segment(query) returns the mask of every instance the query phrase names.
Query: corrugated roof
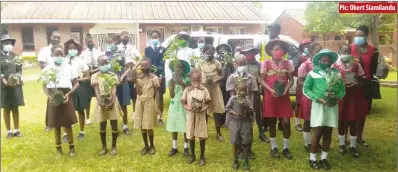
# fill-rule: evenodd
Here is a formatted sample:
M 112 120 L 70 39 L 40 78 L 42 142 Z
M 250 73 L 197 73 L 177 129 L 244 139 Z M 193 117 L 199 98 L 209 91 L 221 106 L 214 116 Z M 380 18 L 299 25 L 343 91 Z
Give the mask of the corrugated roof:
M 243 21 L 262 22 L 267 21 L 266 17 L 250 2 L 22 2 L 9 5 L 1 10 L 1 18 L 3 23 L 9 23 L 25 21 L 26 23 L 36 21 L 50 21 L 61 20 L 73 22 L 79 20 L 145 20 L 154 20 L 155 24 L 157 20 L 204 20 Z

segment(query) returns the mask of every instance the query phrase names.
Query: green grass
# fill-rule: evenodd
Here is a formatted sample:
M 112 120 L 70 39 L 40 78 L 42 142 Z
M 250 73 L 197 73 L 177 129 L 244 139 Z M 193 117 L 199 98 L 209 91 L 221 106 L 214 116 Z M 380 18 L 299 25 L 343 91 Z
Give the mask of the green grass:
M 386 79 L 382 79 L 385 81 L 397 81 L 397 71 L 390 71 Z
M 41 86 L 35 81 L 25 82 L 24 90 L 26 106 L 21 108 L 21 127 L 24 137 L 7 140 L 4 135 L 5 131 L 3 125 L 1 133 L 1 170 L 9 172 L 26 171 L 51 171 L 55 172 L 84 171 L 203 171 L 232 171 L 231 167 L 232 157 L 228 129 L 221 129 L 227 141 L 221 143 L 216 141 L 213 120 L 209 126 L 209 137 L 206 147 L 207 165 L 201 168 L 197 162 L 193 164 L 186 164 L 187 159 L 182 156 L 183 144 L 181 134 L 179 138 L 178 143 L 180 153 L 170 159 L 167 155 L 171 147 L 171 134 L 165 131 L 164 127 L 155 129 L 155 144 L 158 152 L 153 156 L 141 156 L 140 151 L 143 145 L 139 131 L 134 130 L 132 136 L 120 135 L 118 142 L 118 155 L 114 157 L 110 156 L 98 157 L 97 153 L 101 147 L 98 131 L 98 124 L 88 126 L 86 130 L 86 136 L 84 140 L 75 142 L 77 155 L 73 158 L 69 158 L 66 154 L 67 150 L 67 144 L 63 144 L 64 156 L 57 158 L 55 152 L 54 132 L 44 133 L 45 97 L 41 90 Z M 330 162 L 334 171 L 396 171 L 396 165 L 396 100 L 397 90 L 392 88 L 382 88 L 383 100 L 375 100 L 373 112 L 368 118 L 365 134 L 365 138 L 371 145 L 367 148 L 359 146 L 360 159 L 354 159 L 348 154 L 342 156 L 337 151 L 338 146 L 337 131 L 333 133 L 332 147 L 329 156 Z M 283 157 L 279 160 L 271 158 L 269 154 L 270 144 L 260 143 L 256 129 L 253 149 L 256 154 L 256 159 L 250 162 L 252 171 L 306 171 L 310 170 L 308 163 L 309 154 L 303 148 L 302 134 L 293 129 L 290 145 L 294 159 L 289 161 Z M 282 148 L 282 133 L 278 131 L 277 138 L 278 147 Z M 108 124 L 108 146 L 111 142 L 110 128 Z M 75 138 L 79 129 L 78 125 L 74 125 Z M 131 128 L 131 109 L 129 109 L 129 119 Z M 199 156 L 199 143 L 197 143 L 196 150 Z M 167 97 L 165 104 L 170 100 Z

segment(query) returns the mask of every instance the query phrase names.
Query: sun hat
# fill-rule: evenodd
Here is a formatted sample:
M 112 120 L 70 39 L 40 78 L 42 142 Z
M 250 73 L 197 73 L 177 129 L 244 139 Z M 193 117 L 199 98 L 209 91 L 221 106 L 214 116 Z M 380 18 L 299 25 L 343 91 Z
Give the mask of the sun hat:
M 176 62 L 180 61 L 179 62 L 183 65 L 183 70 L 184 76 L 185 76 L 190 73 L 191 69 L 190 65 L 187 61 L 183 60 L 174 60 L 170 62 L 169 65 L 170 70 L 173 72 L 175 71 Z
M 248 52 L 252 52 L 253 54 L 257 54 L 261 51 L 252 44 L 247 44 L 245 45 L 244 45 L 241 52 L 239 53 L 243 54 Z
M 312 62 L 314 66 L 319 66 L 319 61 L 322 56 L 329 56 L 331 59 L 333 65 L 336 62 L 338 58 L 338 54 L 337 53 L 332 51 L 328 49 L 322 49 L 321 51 L 314 56 Z
M 226 47 L 226 51 L 229 53 L 233 52 L 232 51 L 232 49 L 230 45 L 228 44 L 223 43 L 223 44 L 218 45 L 216 48 L 216 52 L 219 54 L 223 53 L 218 51 L 222 48 L 220 47 Z
M 289 47 L 290 46 L 289 43 L 286 42 L 282 40 L 278 39 L 273 39 L 275 40 L 272 40 L 266 44 L 265 49 L 266 53 L 269 55 L 273 54 L 271 53 L 272 49 L 275 46 L 273 45 L 279 44 L 281 47 L 285 52 L 286 53 L 288 53 Z
M 16 39 L 10 37 L 9 35 L 5 34 L 6 35 L 2 35 L 1 38 L 1 42 L 11 40 L 12 41 L 12 45 L 14 46 L 16 41 Z

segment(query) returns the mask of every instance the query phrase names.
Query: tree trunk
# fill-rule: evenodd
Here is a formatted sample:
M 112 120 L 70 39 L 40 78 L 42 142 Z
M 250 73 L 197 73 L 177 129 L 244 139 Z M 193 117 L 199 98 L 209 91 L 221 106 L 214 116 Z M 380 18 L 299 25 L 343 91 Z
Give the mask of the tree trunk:
M 373 18 L 370 28 L 371 39 L 374 47 L 376 48 L 380 48 L 378 47 L 379 45 L 379 41 L 378 37 L 379 39 L 377 28 L 379 24 L 379 22 L 380 18 L 379 20 L 380 15 L 375 15 Z

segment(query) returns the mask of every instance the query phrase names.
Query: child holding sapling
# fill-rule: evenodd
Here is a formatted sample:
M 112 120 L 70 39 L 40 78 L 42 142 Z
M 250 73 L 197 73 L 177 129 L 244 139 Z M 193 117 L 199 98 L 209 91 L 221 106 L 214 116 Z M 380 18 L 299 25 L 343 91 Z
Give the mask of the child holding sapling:
M 118 77 L 115 73 L 111 72 L 111 68 L 109 60 L 107 56 L 103 55 L 98 57 L 98 63 L 100 71 L 92 75 L 91 80 L 91 84 L 94 88 L 97 101 L 97 105 L 95 109 L 95 117 L 98 122 L 100 122 L 100 135 L 102 146 L 102 150 L 98 153 L 100 156 L 108 153 L 108 150 L 106 142 L 106 130 L 107 120 L 110 120 L 110 124 L 112 129 L 112 142 L 111 155 L 116 155 L 117 152 L 116 148 L 116 144 L 117 138 L 119 134 L 118 125 L 117 121 L 119 117 L 123 115 L 120 105 L 117 98 L 116 89 L 118 81 Z

